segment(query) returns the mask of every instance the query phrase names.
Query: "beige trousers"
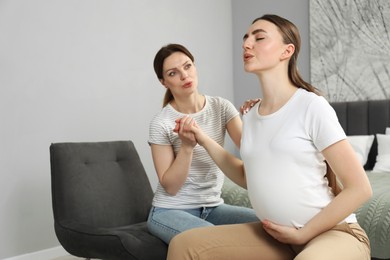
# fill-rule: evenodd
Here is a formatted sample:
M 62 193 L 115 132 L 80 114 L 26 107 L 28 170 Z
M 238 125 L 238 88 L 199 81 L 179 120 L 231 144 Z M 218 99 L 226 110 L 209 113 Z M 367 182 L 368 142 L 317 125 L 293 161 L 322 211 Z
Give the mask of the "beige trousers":
M 184 232 L 174 237 L 171 241 L 169 247 L 167 260 L 258 260 L 339 260 L 370 260 L 370 247 L 368 238 L 365 232 L 357 223 L 349 224 L 341 224 L 328 231 L 321 234 L 313 239 L 305 245 L 301 246 L 293 246 L 281 243 L 274 239 L 263 230 L 262 226 L 259 222 L 251 223 L 195 228 Z

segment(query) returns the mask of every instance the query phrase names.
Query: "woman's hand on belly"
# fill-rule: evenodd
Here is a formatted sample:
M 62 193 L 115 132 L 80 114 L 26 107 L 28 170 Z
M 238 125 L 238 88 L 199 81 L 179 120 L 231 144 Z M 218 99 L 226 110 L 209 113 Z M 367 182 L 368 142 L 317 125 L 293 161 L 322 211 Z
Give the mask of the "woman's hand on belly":
M 285 226 L 276 224 L 268 220 L 263 220 L 262 223 L 264 230 L 275 239 L 283 243 L 296 245 L 300 245 L 304 244 L 308 242 L 304 237 L 303 230 L 301 229 L 297 229 L 293 227 Z

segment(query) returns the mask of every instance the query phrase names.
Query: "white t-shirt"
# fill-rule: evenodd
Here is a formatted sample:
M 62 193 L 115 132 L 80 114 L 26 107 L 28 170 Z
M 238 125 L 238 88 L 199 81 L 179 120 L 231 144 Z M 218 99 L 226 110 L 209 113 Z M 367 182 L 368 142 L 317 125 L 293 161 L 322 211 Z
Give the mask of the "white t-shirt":
M 261 220 L 266 219 L 282 225 L 297 227 L 302 227 L 315 215 L 325 207 L 334 198 L 325 176 L 326 172 L 326 165 L 321 151 L 346 137 L 334 110 L 324 98 L 315 94 L 299 88 L 287 103 L 275 113 L 264 116 L 258 114 L 259 103 L 243 117 L 243 133 L 241 143 L 241 155 L 245 166 L 248 190 L 251 203 L 257 215 Z M 356 222 L 356 218 L 354 213 L 345 220 L 349 223 Z
M 175 196 L 169 195 L 159 183 L 157 187 L 153 201 L 153 205 L 157 207 L 183 209 L 203 207 L 212 207 L 222 204 L 221 191 L 224 179 L 224 175 L 214 162 L 205 149 L 201 145 L 196 145 L 193 152 L 193 157 L 188 176 L 184 184 Z M 214 97 L 206 96 L 206 101 L 205 106 L 201 111 L 190 115 L 197 123 L 205 133 L 223 147 L 224 144 L 227 123 L 233 118 L 240 114 L 231 102 L 220 97 Z M 168 145 L 172 146 L 176 156 L 180 148 L 181 141 L 177 134 L 173 132 L 175 125 L 175 120 L 185 115 L 175 110 L 172 106 L 168 104 L 151 120 L 149 131 L 149 144 Z

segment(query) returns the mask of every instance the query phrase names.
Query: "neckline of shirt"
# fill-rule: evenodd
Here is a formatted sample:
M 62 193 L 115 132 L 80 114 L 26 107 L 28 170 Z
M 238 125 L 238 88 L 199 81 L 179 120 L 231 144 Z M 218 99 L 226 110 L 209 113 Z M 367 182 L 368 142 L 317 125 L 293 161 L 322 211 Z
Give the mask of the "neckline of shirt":
M 257 118 L 262 119 L 266 119 L 274 117 L 286 110 L 290 104 L 291 103 L 300 95 L 301 95 L 301 91 L 304 89 L 298 88 L 297 90 L 283 106 L 276 111 L 270 114 L 266 115 L 260 115 L 258 112 L 259 107 L 261 103 L 261 101 L 256 104 L 253 109 L 255 110 L 255 115 L 256 113 Z

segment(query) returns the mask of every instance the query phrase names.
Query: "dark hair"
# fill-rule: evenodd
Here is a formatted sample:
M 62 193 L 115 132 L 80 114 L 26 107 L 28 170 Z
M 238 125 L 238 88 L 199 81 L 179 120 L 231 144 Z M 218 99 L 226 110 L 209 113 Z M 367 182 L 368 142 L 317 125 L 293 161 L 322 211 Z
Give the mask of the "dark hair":
M 179 52 L 183 53 L 190 58 L 192 62 L 194 62 L 194 58 L 190 51 L 185 47 L 179 44 L 169 44 L 164 46 L 156 53 L 153 64 L 154 66 L 154 70 L 156 74 L 158 79 L 161 80 L 164 78 L 163 73 L 163 66 L 165 59 L 175 52 Z M 167 88 L 164 98 L 163 103 L 163 107 L 165 107 L 169 102 L 173 100 L 173 96 L 170 90 L 168 89 Z
M 267 14 L 255 19 L 252 24 L 260 20 L 265 20 L 272 23 L 277 26 L 282 36 L 284 44 L 292 44 L 295 46 L 295 50 L 289 61 L 288 72 L 289 78 L 294 85 L 300 88 L 306 89 L 308 91 L 316 93 L 317 95 L 321 95 L 320 91 L 309 83 L 303 80 L 298 70 L 297 61 L 299 53 L 301 46 L 301 40 L 299 31 L 297 27 L 293 23 L 286 19 L 277 15 L 271 14 Z

